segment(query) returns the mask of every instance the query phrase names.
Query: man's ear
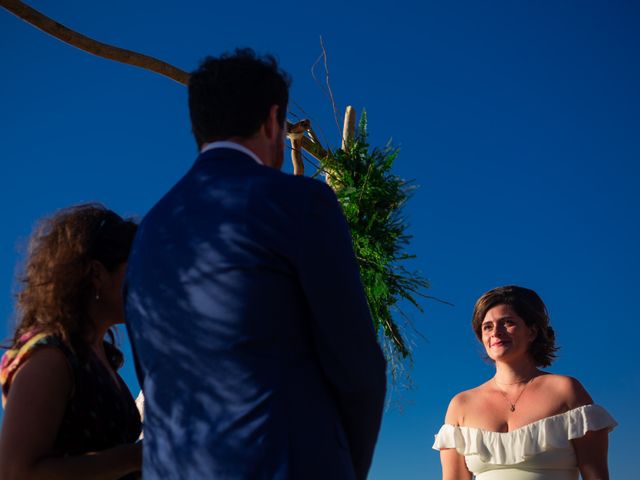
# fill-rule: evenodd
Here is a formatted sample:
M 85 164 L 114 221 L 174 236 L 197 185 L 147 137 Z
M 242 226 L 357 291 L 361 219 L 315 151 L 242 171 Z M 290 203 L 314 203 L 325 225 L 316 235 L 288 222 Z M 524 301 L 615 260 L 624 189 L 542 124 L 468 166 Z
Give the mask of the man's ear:
M 264 124 L 264 130 L 266 135 L 269 140 L 275 140 L 279 136 L 281 131 L 281 127 L 278 120 L 279 109 L 279 105 L 273 104 L 270 109 L 268 116 Z

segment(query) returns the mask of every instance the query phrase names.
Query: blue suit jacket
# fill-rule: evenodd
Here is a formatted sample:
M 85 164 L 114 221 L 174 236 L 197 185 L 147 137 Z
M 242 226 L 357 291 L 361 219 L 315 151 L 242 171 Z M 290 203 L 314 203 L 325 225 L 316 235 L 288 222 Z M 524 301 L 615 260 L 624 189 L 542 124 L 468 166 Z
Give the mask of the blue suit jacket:
M 377 343 L 361 282 L 348 228 L 332 190 L 320 181 L 288 175 L 261 165 L 243 153 L 230 149 L 215 149 L 200 155 L 191 170 L 155 205 L 141 223 L 129 261 L 126 286 L 126 318 L 145 398 L 144 479 L 364 479 L 369 468 L 380 424 L 385 392 L 385 360 Z

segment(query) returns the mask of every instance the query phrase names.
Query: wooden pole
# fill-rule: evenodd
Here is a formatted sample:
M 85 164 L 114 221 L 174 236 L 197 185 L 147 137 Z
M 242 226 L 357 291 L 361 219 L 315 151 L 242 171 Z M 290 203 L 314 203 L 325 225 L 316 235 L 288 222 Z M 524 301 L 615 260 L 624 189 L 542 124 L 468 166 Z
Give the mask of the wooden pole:
M 304 165 L 302 155 L 302 142 L 305 133 L 310 127 L 310 120 L 303 120 L 293 125 L 289 126 L 287 135 L 291 143 L 291 154 L 294 171 L 294 175 L 300 176 L 304 174 Z
M 347 151 L 350 143 L 353 139 L 355 134 L 356 112 L 352 106 L 347 106 L 345 112 L 343 124 L 342 141 L 341 147 L 343 151 Z M 325 174 L 325 180 L 327 184 L 333 188 L 333 179 L 332 172 L 326 169 Z
M 347 106 L 346 109 L 344 118 L 342 140 L 342 150 L 345 151 L 348 149 L 348 146 L 353 139 L 355 134 L 356 114 L 355 109 L 351 106 Z

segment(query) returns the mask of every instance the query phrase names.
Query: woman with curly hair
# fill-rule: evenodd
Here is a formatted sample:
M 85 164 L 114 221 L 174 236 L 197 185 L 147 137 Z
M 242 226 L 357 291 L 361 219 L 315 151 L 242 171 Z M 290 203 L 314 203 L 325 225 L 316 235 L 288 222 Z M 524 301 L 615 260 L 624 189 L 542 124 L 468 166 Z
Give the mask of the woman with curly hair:
M 141 469 L 141 445 L 135 443 L 141 432 L 140 418 L 132 396 L 117 371 L 124 358 L 115 346 L 111 328 L 124 320 L 121 290 L 128 256 L 137 226 L 98 204 L 85 204 L 65 209 L 39 223 L 30 240 L 27 259 L 21 276 L 16 308 L 17 326 L 10 348 L 4 355 L 0 367 L 0 380 L 5 413 L 0 436 L 0 479 L 112 479 L 127 478 Z
M 451 400 L 443 426 L 437 435 L 433 448 L 440 451 L 444 480 L 475 479 L 483 480 L 577 480 L 579 472 L 584 480 L 608 479 L 607 454 L 609 433 L 617 423 L 602 407 L 595 405 L 585 388 L 574 378 L 542 371 L 538 368 L 552 364 L 557 349 L 547 310 L 539 296 L 532 290 L 516 286 L 505 286 L 486 292 L 476 303 L 471 324 L 488 357 L 495 365 L 495 375 L 480 386 L 458 394 Z

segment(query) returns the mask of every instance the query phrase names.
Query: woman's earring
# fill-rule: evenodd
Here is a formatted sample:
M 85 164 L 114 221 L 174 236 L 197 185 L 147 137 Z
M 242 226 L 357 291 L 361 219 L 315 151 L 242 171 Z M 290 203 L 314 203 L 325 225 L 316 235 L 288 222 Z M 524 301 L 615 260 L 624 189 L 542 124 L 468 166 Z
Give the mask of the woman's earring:
M 100 296 L 98 292 L 96 292 L 95 299 L 97 301 L 101 300 L 100 299 Z

